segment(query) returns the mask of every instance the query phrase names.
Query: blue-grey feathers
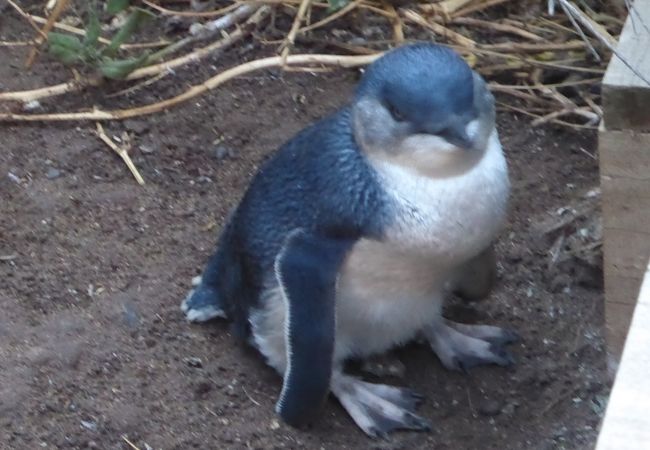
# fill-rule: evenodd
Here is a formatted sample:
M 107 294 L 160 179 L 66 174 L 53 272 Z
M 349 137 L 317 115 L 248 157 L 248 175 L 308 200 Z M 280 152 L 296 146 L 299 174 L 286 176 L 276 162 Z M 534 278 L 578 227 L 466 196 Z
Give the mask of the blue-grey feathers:
M 343 258 L 355 241 L 351 239 L 329 238 L 302 230 L 298 230 L 289 236 L 284 247 L 276 259 L 275 270 L 286 303 L 285 336 L 287 352 L 287 368 L 285 372 L 283 388 L 275 409 L 287 423 L 295 426 L 304 424 L 315 417 L 328 394 L 331 379 L 335 337 L 335 295 L 337 274 Z

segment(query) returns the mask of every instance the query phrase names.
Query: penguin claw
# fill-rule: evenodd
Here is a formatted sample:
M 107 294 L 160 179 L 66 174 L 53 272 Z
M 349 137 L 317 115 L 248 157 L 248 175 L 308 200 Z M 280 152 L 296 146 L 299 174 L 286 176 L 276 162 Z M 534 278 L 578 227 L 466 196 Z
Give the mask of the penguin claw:
M 389 440 L 388 433 L 374 426 L 372 426 L 365 430 L 363 431 L 370 437 L 376 439 Z
M 452 363 L 450 370 L 454 370 L 460 372 L 464 374 L 469 374 L 469 368 L 467 362 L 460 358 L 460 357 L 457 356 L 453 358 Z
M 500 344 L 490 343 L 490 350 L 496 357 L 493 362 L 503 367 L 505 367 L 513 365 L 515 361 L 513 355 L 503 346 L 506 344 Z
M 425 396 L 413 390 L 407 388 L 403 388 L 404 393 L 408 398 L 412 399 L 416 407 L 417 406 L 418 406 L 424 402 Z
M 489 336 L 474 336 L 487 342 L 497 347 L 502 347 L 511 344 L 519 342 L 521 338 L 519 334 L 511 330 L 498 328 L 499 332 Z
M 511 331 L 492 326 L 459 324 L 448 321 L 429 327 L 426 333 L 432 348 L 447 369 L 468 373 L 471 368 L 481 365 L 494 364 L 504 367 L 514 364 L 514 358 L 505 346 L 510 343 L 514 342 L 518 339 L 518 335 Z
M 491 344 L 489 346 L 489 352 L 481 356 L 462 354 L 454 357 L 453 363 L 451 369 L 458 371 L 468 375 L 471 368 L 482 365 L 496 364 L 502 367 L 506 367 L 514 364 L 514 359 L 510 353 L 505 348 Z
M 398 430 L 421 431 L 431 431 L 431 424 L 425 419 L 414 413 L 403 410 L 401 418 L 391 417 L 389 412 L 376 409 L 372 409 L 368 406 L 366 418 L 371 420 L 373 424 L 367 428 L 358 423 L 364 432 L 371 437 L 375 438 L 388 440 L 390 433 Z
M 493 341 L 494 343 L 505 344 L 510 344 L 519 342 L 522 338 L 521 338 L 520 334 L 513 330 L 506 329 L 502 329 L 503 335 L 502 339 L 499 341 Z
M 369 436 L 374 438 L 387 439 L 389 434 L 396 430 L 428 431 L 432 428 L 429 422 L 415 413 L 416 406 L 422 401 L 423 397 L 409 389 L 370 383 L 345 375 L 339 375 L 333 380 L 332 391 L 359 427 Z
M 409 425 L 409 429 L 413 430 L 422 431 L 431 431 L 431 425 L 429 421 L 413 413 L 408 414 Z

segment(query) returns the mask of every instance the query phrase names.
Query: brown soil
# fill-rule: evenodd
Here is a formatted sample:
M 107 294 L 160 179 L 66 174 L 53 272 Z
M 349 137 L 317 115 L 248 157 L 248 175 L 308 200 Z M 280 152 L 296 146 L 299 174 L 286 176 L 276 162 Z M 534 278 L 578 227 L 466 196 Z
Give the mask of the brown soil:
M 188 325 L 178 305 L 213 248 L 218 231 L 261 161 L 300 128 L 344 103 L 354 84 L 354 73 L 345 70 L 318 76 L 267 71 L 232 82 L 223 88 L 163 114 L 105 125 L 111 135 L 130 130 L 136 140 L 132 157 L 148 184 L 139 188 L 118 157 L 96 138 L 90 123 L 2 125 L 0 163 L 0 447 L 4 449 L 65 448 L 129 449 L 125 437 L 142 449 L 233 448 L 288 448 L 585 449 L 593 447 L 608 390 L 602 334 L 602 293 L 597 281 L 583 276 L 570 265 L 548 267 L 548 251 L 554 241 L 535 226 L 554 217 L 560 208 L 574 204 L 598 183 L 596 161 L 584 152 L 595 153 L 594 135 L 550 128 L 532 129 L 525 120 L 502 112 L 499 124 L 514 186 L 510 221 L 499 242 L 500 282 L 489 301 L 448 311 L 452 317 L 503 325 L 517 330 L 524 339 L 512 348 L 518 362 L 513 368 L 479 367 L 467 375 L 446 372 L 428 349 L 414 345 L 396 352 L 407 368 L 404 378 L 385 378 L 386 383 L 410 386 L 427 397 L 419 412 L 434 423 L 431 433 L 395 433 L 388 442 L 368 440 L 333 399 L 327 404 L 319 424 L 299 432 L 278 422 L 273 410 L 281 379 L 254 352 L 236 345 L 225 324 Z M 24 49 L 0 48 L 0 90 L 42 86 L 65 78 L 69 72 L 43 56 L 30 73 L 23 70 Z M 157 95 L 143 90 L 131 97 L 112 99 L 103 96 L 113 86 L 47 104 L 61 108 L 97 104 L 107 108 L 153 101 Z M 184 87 L 213 73 L 211 63 L 183 70 L 155 85 L 162 94 Z M 6 12 L 0 20 L 0 39 L 27 38 L 26 26 Z M 230 64 L 245 56 L 237 48 L 222 55 L 219 64 Z

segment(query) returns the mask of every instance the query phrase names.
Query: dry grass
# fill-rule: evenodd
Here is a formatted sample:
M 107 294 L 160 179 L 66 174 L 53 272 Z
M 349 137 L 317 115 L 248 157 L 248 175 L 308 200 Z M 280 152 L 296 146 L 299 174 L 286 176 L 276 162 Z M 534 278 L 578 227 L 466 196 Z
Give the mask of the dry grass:
M 191 34 L 164 48 L 161 55 L 167 56 L 188 49 L 184 54 L 148 65 L 131 72 L 123 82 L 126 93 L 138 89 L 156 89 L 155 82 L 174 69 L 197 62 L 225 47 L 253 42 L 262 45 L 276 43 L 281 65 L 287 70 L 318 70 L 319 64 L 331 65 L 331 61 L 344 56 L 340 54 L 312 55 L 306 68 L 296 63 L 305 60 L 304 54 L 292 59 L 289 55 L 302 43 L 313 44 L 350 55 L 365 55 L 359 60 L 369 62 L 386 50 L 405 41 L 426 39 L 448 45 L 463 55 L 471 66 L 490 80 L 491 87 L 501 98 L 502 107 L 516 110 L 531 117 L 532 126 L 553 123 L 581 129 L 597 127 L 601 117 L 599 83 L 622 25 L 621 9 L 616 7 L 598 11 L 566 0 L 557 1 L 562 8 L 552 15 L 526 9 L 540 2 L 505 0 L 447 0 L 396 6 L 384 0 L 353 0 L 335 12 L 328 12 L 327 4 L 309 0 L 261 0 L 255 3 L 222 1 L 215 11 L 192 11 L 186 3 L 175 4 L 173 10 L 165 3 L 148 0 L 139 3 L 161 17 L 173 16 L 192 21 Z M 140 114 L 150 114 L 176 105 L 183 94 L 158 103 L 164 106 L 144 105 L 117 112 L 51 111 L 45 114 L 16 114 L 13 109 L 0 115 L 0 121 L 69 120 L 115 120 Z M 68 95 L 103 82 L 94 74 L 85 74 L 62 84 L 15 92 L 0 92 L 0 102 L 27 102 L 59 95 Z M 267 67 L 267 59 L 257 64 L 253 61 L 238 67 L 223 68 L 209 80 L 189 89 L 193 97 L 206 91 L 205 86 L 215 79 L 223 81 L 244 73 L 251 67 Z M 38 18 L 49 28 L 55 27 L 82 35 L 85 30 L 65 24 L 65 1 L 46 19 Z M 378 24 L 386 38 L 372 41 L 345 31 L 353 23 L 362 28 L 369 24 Z M 128 52 L 141 46 L 163 45 L 167 42 L 161 38 L 158 42 L 124 45 L 122 51 Z M 15 6 L 25 19 L 26 25 L 36 28 L 34 17 Z M 34 44 L 42 41 L 44 32 L 35 33 Z M 148 78 L 134 86 L 130 80 Z M 268 39 L 273 35 L 284 35 L 282 39 Z M 209 44 L 200 47 L 200 42 L 208 40 Z M 156 94 L 165 97 L 164 91 Z

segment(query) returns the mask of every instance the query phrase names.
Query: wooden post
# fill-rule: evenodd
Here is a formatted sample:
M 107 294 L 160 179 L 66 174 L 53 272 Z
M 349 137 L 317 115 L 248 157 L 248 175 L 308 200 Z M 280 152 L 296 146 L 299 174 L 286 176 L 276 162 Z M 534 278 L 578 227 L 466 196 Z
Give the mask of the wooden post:
M 616 362 L 620 358 L 642 279 L 650 253 L 650 86 L 637 76 L 616 55 L 612 57 L 603 81 L 603 123 L 599 132 L 600 169 L 603 207 L 606 340 L 610 355 Z M 650 79 L 650 0 L 635 0 L 633 12 L 629 14 L 616 50 L 639 72 Z
M 650 383 L 648 379 L 650 372 L 650 267 L 648 267 L 632 320 L 620 365 L 610 397 L 597 444 L 596 450 L 631 450 L 650 449 L 650 416 L 649 412 L 650 398 Z

